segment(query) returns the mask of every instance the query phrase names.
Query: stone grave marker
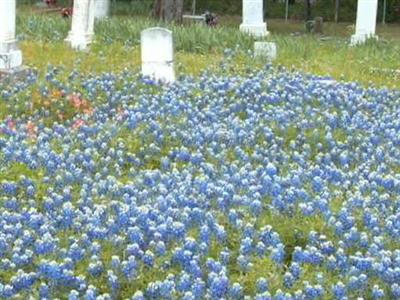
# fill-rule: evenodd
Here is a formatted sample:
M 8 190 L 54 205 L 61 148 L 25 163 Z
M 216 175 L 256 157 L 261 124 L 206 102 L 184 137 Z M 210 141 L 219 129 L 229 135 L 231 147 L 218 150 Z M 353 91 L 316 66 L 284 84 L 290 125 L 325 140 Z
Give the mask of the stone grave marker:
M 142 70 L 142 75 L 152 77 L 158 81 L 166 83 L 170 83 L 175 81 L 173 39 L 171 31 L 167 29 L 158 27 L 145 29 L 141 33 L 141 48 Z
M 323 18 L 321 17 L 315 17 L 314 22 L 314 26 L 313 33 L 319 34 L 323 34 Z
M 95 5 L 95 18 L 101 19 L 102 18 L 108 17 L 110 12 L 110 0 L 96 0 Z
M 255 42 L 254 45 L 254 53 L 255 57 L 265 58 L 268 62 L 271 62 L 276 59 L 277 55 L 277 48 L 276 43 L 272 42 Z
M 375 32 L 376 30 L 376 23 L 378 4 L 378 0 L 358 0 L 357 15 L 356 27 L 355 34 L 351 38 L 351 45 L 356 45 L 364 43 L 367 39 L 372 38 L 376 38 Z
M 263 0 L 243 0 L 243 8 L 242 6 L 243 18 L 242 23 L 240 26 L 240 30 L 247 33 L 257 37 L 263 37 L 268 35 L 267 25 L 264 21 L 263 14 Z

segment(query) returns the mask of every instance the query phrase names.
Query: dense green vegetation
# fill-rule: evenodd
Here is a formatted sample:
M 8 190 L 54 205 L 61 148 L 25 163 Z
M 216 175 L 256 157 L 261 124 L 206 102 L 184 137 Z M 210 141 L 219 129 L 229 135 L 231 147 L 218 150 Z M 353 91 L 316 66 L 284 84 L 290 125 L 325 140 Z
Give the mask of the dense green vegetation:
M 241 15 L 241 10 L 242 0 L 226 0 L 222 1 L 208 0 L 196 0 L 197 11 L 201 13 L 207 10 L 215 12 L 219 14 L 227 15 Z M 149 15 L 154 0 L 120 0 L 112 1 L 114 13 L 132 15 Z M 325 20 L 330 21 L 334 20 L 335 0 L 318 0 L 312 7 L 312 16 L 322 16 Z M 356 16 L 357 1 L 353 0 L 341 0 L 339 10 L 339 20 L 349 22 L 354 21 Z M 266 17 L 273 18 L 284 18 L 285 14 L 285 6 L 284 1 L 272 0 L 264 0 L 264 4 Z M 386 22 L 400 22 L 400 0 L 387 0 Z M 305 14 L 305 8 L 302 1 L 295 1 L 298 3 L 290 4 L 289 9 L 289 18 L 300 20 L 304 18 Z M 383 1 L 379 1 L 378 14 L 378 19 L 381 20 L 383 12 Z M 185 0 L 185 9 L 191 12 L 192 0 Z M 35 0 L 20 0 L 19 3 L 32 4 L 38 1 Z M 68 5 L 70 0 L 58 0 L 59 5 Z

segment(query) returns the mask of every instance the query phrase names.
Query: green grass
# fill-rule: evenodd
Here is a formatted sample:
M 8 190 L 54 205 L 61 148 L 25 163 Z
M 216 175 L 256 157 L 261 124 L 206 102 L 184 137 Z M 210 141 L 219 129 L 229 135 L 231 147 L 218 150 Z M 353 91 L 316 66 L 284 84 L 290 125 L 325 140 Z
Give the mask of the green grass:
M 0 183 L 3 181 L 18 182 L 21 178 L 22 175 L 26 178 L 35 182 L 36 194 L 36 198 L 42 200 L 46 193 L 47 189 L 47 185 L 43 181 L 45 173 L 44 169 L 30 169 L 26 164 L 18 162 L 7 163 L 0 156 Z M 20 195 L 24 201 L 28 198 L 24 196 L 26 192 L 20 189 L 18 191 L 18 195 Z M 0 198 L 0 202 L 3 202 L 2 198 Z M 37 204 L 40 206 L 40 203 Z
M 184 26 L 169 24 L 161 24 L 156 21 L 142 17 L 133 18 L 120 16 L 96 23 L 96 40 L 88 53 L 80 53 L 71 50 L 63 41 L 67 34 L 70 25 L 68 20 L 63 19 L 57 15 L 36 15 L 24 7 L 18 19 L 18 27 L 25 63 L 42 71 L 49 65 L 61 65 L 68 70 L 76 68 L 86 73 L 92 72 L 97 73 L 111 70 L 116 72 L 125 68 L 140 70 L 140 31 L 147 27 L 160 25 L 168 27 L 173 31 L 176 51 L 176 66 L 178 74 L 191 74 L 196 75 L 208 68 L 218 73 L 223 56 L 223 49 L 240 49 L 230 65 L 230 72 L 242 72 L 262 66 L 265 62 L 253 59 L 246 54 L 253 49 L 253 38 L 238 32 L 239 17 L 222 17 L 222 25 L 214 29 L 196 25 Z M 399 25 L 378 26 L 379 41 L 371 41 L 360 47 L 348 47 L 348 41 L 355 28 L 350 23 L 341 24 L 325 23 L 326 39 L 321 39 L 321 36 L 304 34 L 304 26 L 302 22 L 290 22 L 286 23 L 282 20 L 267 20 L 271 34 L 268 39 L 277 43 L 278 53 L 276 64 L 310 73 L 331 76 L 339 80 L 356 81 L 368 86 L 372 84 L 394 88 L 400 88 L 400 76 L 386 71 L 400 69 L 400 34 Z

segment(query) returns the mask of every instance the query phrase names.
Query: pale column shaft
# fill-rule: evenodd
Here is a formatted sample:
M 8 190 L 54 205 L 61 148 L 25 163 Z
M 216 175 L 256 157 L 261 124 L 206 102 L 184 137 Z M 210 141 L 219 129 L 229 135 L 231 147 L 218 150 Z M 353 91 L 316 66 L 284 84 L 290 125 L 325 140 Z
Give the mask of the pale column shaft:
M 357 17 L 355 34 L 351 38 L 351 45 L 355 45 L 364 43 L 368 38 L 378 38 L 375 34 L 376 28 L 376 23 L 378 4 L 378 0 L 358 0 L 357 13 Z
M 266 22 L 264 22 L 263 0 L 243 0 L 242 5 L 242 13 L 243 11 L 242 23 L 240 26 L 240 30 L 247 33 L 257 37 L 262 37 L 268 35 L 267 26 Z
M 0 0 L 0 42 L 7 42 L 15 40 L 16 30 L 16 0 Z
M 18 69 L 22 64 L 22 52 L 18 48 L 16 41 L 16 0 L 0 0 L 0 73 L 4 72 L 8 72 Z
M 92 41 L 94 33 L 94 20 L 95 0 L 75 0 L 73 10 L 71 30 L 68 35 L 66 41 L 70 43 L 72 48 L 79 50 L 86 50 L 89 45 Z
M 85 34 L 87 33 L 89 18 L 89 12 L 90 4 L 91 0 L 76 0 L 75 2 L 74 0 L 73 12 L 71 30 L 72 34 Z
M 87 19 L 88 24 L 87 25 L 87 34 L 92 35 L 94 35 L 94 28 L 95 16 L 96 6 L 95 2 L 99 1 L 97 0 L 90 0 L 89 4 L 88 5 L 88 13 L 89 15 Z
M 376 23 L 378 3 L 377 0 L 359 0 L 358 3 L 357 13 L 356 30 L 356 34 L 375 35 L 376 27 Z

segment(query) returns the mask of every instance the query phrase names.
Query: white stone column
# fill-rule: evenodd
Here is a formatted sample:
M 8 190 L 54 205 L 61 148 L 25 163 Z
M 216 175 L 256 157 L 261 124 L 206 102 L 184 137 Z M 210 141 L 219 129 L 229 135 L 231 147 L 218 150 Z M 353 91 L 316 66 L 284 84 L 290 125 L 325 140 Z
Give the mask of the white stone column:
M 106 17 L 108 17 L 110 12 L 110 0 L 96 0 L 95 9 L 95 18 L 99 18 L 100 19 Z
M 240 31 L 248 33 L 257 37 L 262 37 L 268 35 L 267 26 L 266 22 L 264 22 L 263 13 L 263 0 L 243 0 L 243 8 L 242 6 L 243 18 L 242 23 L 240 26 Z
M 94 0 L 75 0 L 74 2 L 71 29 L 66 40 L 71 46 L 73 48 L 77 50 L 86 50 L 92 41 L 94 33 Z
M 22 52 L 18 48 L 16 38 L 16 0 L 0 0 L 0 70 L 10 70 L 22 66 Z
M 89 13 L 87 27 L 87 33 L 89 36 L 90 40 L 92 40 L 94 36 L 94 26 L 95 22 L 96 6 L 96 2 L 99 0 L 91 0 L 89 4 Z
M 144 30 L 141 33 L 141 47 L 142 69 L 142 74 L 145 76 L 149 76 L 155 79 L 163 82 L 170 83 L 175 81 L 174 62 L 174 53 L 172 32 L 164 28 L 155 27 Z
M 375 34 L 376 28 L 376 24 L 378 4 L 378 0 L 358 0 L 357 17 L 356 26 L 356 30 L 355 34 L 351 38 L 351 45 L 355 45 L 363 43 L 369 38 L 376 38 Z

